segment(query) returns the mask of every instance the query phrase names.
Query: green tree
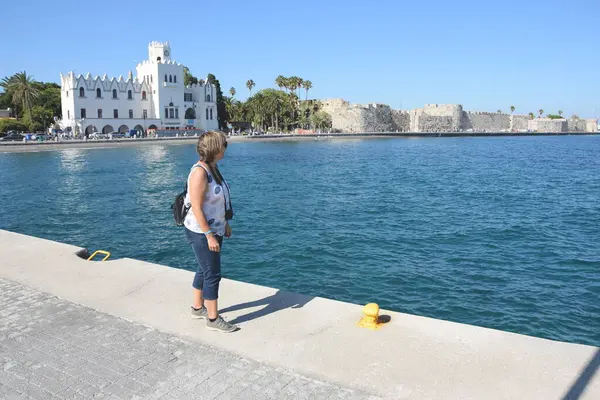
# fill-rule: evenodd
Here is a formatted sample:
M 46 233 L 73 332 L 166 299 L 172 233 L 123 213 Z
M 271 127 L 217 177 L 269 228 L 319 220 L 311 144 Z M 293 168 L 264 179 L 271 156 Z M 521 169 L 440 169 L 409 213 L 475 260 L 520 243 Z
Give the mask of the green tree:
M 312 122 L 314 127 L 318 129 L 323 129 L 330 128 L 332 123 L 332 120 L 330 115 L 326 112 L 321 110 L 313 114 L 311 117 Z
M 511 114 L 514 113 L 515 110 L 515 106 L 513 105 L 510 106 Z
M 53 113 L 51 109 L 38 105 L 32 107 L 31 111 L 26 113 L 23 119 L 29 126 L 31 131 L 39 131 L 43 130 L 53 122 Z
M 529 112 L 529 114 L 528 115 L 530 119 L 534 119 L 534 113 L 533 112 Z
M 497 111 L 498 114 L 501 114 L 502 112 L 499 108 Z
M 4 78 L 0 85 L 4 90 L 10 92 L 12 104 L 16 107 L 21 107 L 22 110 L 31 113 L 31 109 L 35 101 L 39 96 L 40 93 L 36 86 L 36 83 L 31 75 L 28 76 L 26 72 L 22 71 L 15 74 L 9 78 Z
M 307 101 L 308 96 L 308 92 L 313 86 L 311 81 L 309 80 L 307 80 L 303 82 L 303 86 L 305 90 L 305 101 Z
M 211 73 L 207 75 L 208 84 L 209 83 L 215 86 L 217 94 L 216 98 L 217 108 L 217 115 L 218 119 L 219 129 L 225 129 L 229 118 L 227 114 L 227 111 L 223 97 L 224 97 L 221 88 L 219 80 Z
M 539 117 L 540 119 L 544 111 L 543 109 L 539 109 L 538 111 L 539 115 Z
M 198 84 L 198 78 L 197 78 L 191 74 L 189 68 L 184 66 L 184 86 L 190 86 L 188 85 Z
M 249 90 L 250 94 L 250 98 L 252 95 L 252 91 L 255 86 L 255 82 L 251 79 L 246 82 L 246 86 Z
M 234 87 L 233 87 L 231 87 L 229 91 L 229 92 L 233 99 L 234 95 L 235 97 L 236 91 Z
M 558 115 L 562 117 L 563 113 L 563 111 L 562 110 L 558 110 Z
M 286 87 L 286 79 L 283 75 L 279 75 L 275 80 L 276 85 L 278 86 L 280 90 Z

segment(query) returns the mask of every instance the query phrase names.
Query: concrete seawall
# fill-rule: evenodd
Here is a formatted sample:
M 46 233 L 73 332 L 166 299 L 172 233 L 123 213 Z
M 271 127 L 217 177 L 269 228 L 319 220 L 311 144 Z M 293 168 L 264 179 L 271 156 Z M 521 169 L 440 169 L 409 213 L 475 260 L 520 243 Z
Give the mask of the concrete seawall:
M 226 318 L 240 325 L 241 331 L 230 335 L 217 334 L 206 331 L 188 316 L 192 272 L 125 258 L 104 262 L 90 262 L 76 256 L 78 247 L 0 230 L 0 276 L 105 313 L 154 327 L 190 340 L 219 347 L 256 360 L 292 369 L 300 373 L 389 398 L 424 399 L 556 399 L 571 398 L 600 399 L 600 374 L 596 372 L 600 363 L 600 349 L 590 346 L 565 343 L 395 312 L 381 312 L 391 317 L 391 322 L 376 331 L 357 328 L 356 323 L 361 315 L 361 306 L 320 298 L 314 298 L 230 280 L 223 280 L 220 305 Z

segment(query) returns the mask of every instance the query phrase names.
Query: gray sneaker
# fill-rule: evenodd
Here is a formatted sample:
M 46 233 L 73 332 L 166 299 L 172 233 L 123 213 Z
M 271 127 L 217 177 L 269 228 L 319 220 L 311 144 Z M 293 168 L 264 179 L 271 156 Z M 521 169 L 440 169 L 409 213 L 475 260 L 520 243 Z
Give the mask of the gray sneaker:
M 197 310 L 192 307 L 191 308 L 191 317 L 194 319 L 203 319 L 201 318 L 207 319 L 208 317 L 208 313 L 206 307 L 203 307 Z
M 211 322 L 207 317 L 207 323 L 206 328 L 210 330 L 228 333 L 234 332 L 235 331 L 239 328 L 235 325 L 231 324 L 223 319 L 221 316 L 218 316 L 216 320 Z

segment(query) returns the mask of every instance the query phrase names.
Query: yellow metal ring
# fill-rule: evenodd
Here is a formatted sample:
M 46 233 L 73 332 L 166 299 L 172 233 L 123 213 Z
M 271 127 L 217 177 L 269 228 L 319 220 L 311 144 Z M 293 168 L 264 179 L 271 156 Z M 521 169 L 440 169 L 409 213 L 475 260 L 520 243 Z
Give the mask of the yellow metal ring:
M 100 261 L 106 261 L 110 256 L 110 252 L 109 252 L 102 250 L 98 250 L 96 251 L 86 260 L 90 261 L 98 254 L 103 254 L 106 256 Z

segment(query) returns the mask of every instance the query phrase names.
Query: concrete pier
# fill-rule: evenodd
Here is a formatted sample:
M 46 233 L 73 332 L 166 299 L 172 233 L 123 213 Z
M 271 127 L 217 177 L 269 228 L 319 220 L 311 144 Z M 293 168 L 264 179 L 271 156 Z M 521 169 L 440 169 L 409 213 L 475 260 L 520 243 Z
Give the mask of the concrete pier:
M 128 390 L 121 395 L 106 390 L 106 397 L 183 398 L 193 390 L 181 382 L 192 372 L 184 368 L 168 370 L 170 375 L 160 372 L 167 355 L 175 354 L 189 365 L 200 364 L 198 374 L 211 367 L 220 368 L 219 380 L 228 375 L 226 369 L 219 367 L 219 356 L 226 360 L 237 383 L 214 382 L 224 390 L 207 394 L 204 398 L 278 398 L 363 398 L 424 399 L 600 399 L 600 350 L 595 347 L 554 341 L 406 314 L 382 311 L 392 320 L 378 331 L 357 328 L 356 323 L 361 317 L 361 306 L 320 298 L 314 298 L 230 280 L 223 281 L 220 304 L 225 318 L 240 325 L 241 331 L 226 335 L 204 330 L 203 322 L 189 318 L 191 272 L 130 259 L 120 259 L 104 262 L 90 262 L 75 256 L 78 247 L 0 230 L 0 367 L 0 389 L 16 391 L 12 369 L 25 373 L 40 361 L 16 357 L 33 345 L 42 354 L 54 351 L 55 363 L 51 371 L 72 367 L 56 350 L 71 343 L 76 343 L 84 359 L 89 346 L 94 354 L 106 347 L 104 357 L 115 362 L 114 371 L 125 374 L 101 378 L 107 381 L 77 383 L 90 392 L 104 384 Z M 262 371 L 254 389 L 242 379 L 249 370 Z M 126 342 L 149 333 L 150 346 Z M 39 335 L 37 323 L 42 323 L 50 335 Z M 124 367 L 135 369 L 142 369 L 139 380 Z M 151 385 L 160 383 L 171 390 L 163 393 Z M 47 376 L 42 372 L 40 379 L 52 379 L 61 383 L 59 376 Z M 87 369 L 95 378 L 92 359 Z M 271 392 L 265 392 L 270 379 L 273 384 Z M 127 362 L 121 362 L 118 356 L 127 354 Z M 118 351 L 111 351 L 111 336 Z M 202 353 L 209 354 L 209 361 L 202 361 Z M 237 389 L 250 390 L 246 397 Z M 38 303 L 45 304 L 42 310 L 33 306 Z M 155 354 L 158 360 L 149 360 L 149 354 Z M 278 378 L 260 378 L 271 374 Z M 44 310 L 55 316 L 49 319 Z M 54 395 L 48 391 L 39 395 Z

